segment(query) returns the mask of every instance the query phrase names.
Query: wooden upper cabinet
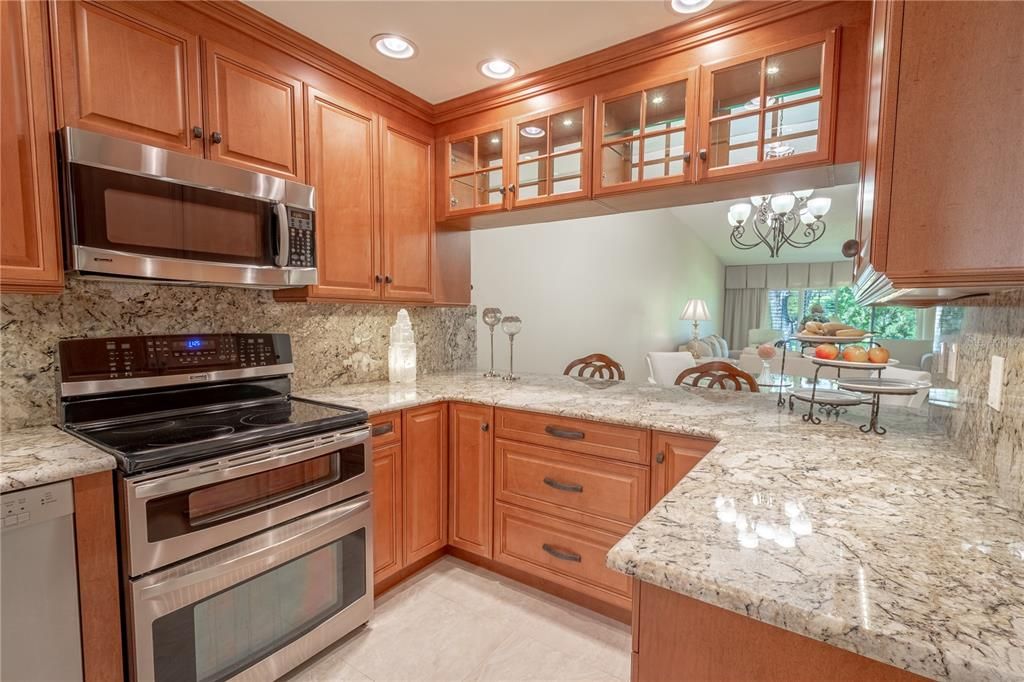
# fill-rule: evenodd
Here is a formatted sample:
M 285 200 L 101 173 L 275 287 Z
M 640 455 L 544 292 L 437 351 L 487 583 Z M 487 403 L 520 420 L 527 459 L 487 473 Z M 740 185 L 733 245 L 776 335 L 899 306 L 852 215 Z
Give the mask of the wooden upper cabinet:
M 252 58 L 210 41 L 205 41 L 206 104 L 208 152 L 209 158 L 254 170 L 302 180 L 304 176 L 304 136 L 302 110 L 302 82 Z
M 379 182 L 379 151 L 376 114 L 308 87 L 307 101 L 308 130 L 309 181 L 316 189 L 317 244 L 319 283 L 312 295 L 317 298 L 378 299 L 381 292 L 381 252 Z
M 684 478 L 717 443 L 707 439 L 655 432 L 652 443 L 653 456 L 651 476 L 651 506 L 655 505 Z
M 2 59 L 0 63 L 0 84 L 3 93 L 2 120 L 0 124 L 1 163 L 0 204 L 0 287 L 5 292 L 60 292 L 63 282 L 56 194 L 54 127 L 49 87 L 50 69 L 46 5 L 30 0 L 0 3 Z
M 508 127 L 507 122 L 446 136 L 443 141 L 446 163 L 444 217 L 487 213 L 506 209 L 509 205 L 507 187 L 511 182 L 508 173 Z
M 837 59 L 837 30 L 833 29 L 754 53 L 727 59 L 701 67 L 700 146 L 700 178 L 709 179 L 824 162 L 832 158 L 832 146 Z
M 597 116 L 593 147 L 596 168 L 593 177 L 593 193 L 597 195 L 636 188 L 688 183 L 694 180 L 692 164 L 696 131 L 695 120 L 697 96 L 696 70 L 690 69 L 672 80 L 628 86 L 598 95 L 596 99 Z
M 1020 3 L 983 2 L 965 3 L 879 1 L 873 7 L 867 131 L 862 169 L 858 226 L 857 298 L 864 303 L 891 300 L 927 303 L 1024 284 L 1024 228 L 1016 202 L 1024 173 L 1024 132 L 1020 112 L 1024 104 L 1024 40 L 1024 6 Z
M 404 565 L 408 565 L 447 545 L 448 449 L 447 403 L 436 403 L 421 407 L 405 410 L 403 415 L 404 547 Z
M 488 558 L 492 557 L 493 518 L 492 513 L 494 495 L 493 474 L 494 466 L 492 429 L 493 407 L 463 403 L 450 403 L 449 530 L 449 544 Z
M 591 151 L 590 144 L 592 113 L 590 98 L 552 110 L 530 114 L 513 121 L 511 125 L 511 157 L 514 163 L 509 170 L 512 180 L 509 194 L 513 208 L 589 196 Z
M 59 2 L 54 5 L 57 24 L 59 75 L 58 91 L 61 95 L 62 124 L 126 138 L 183 153 L 201 155 L 203 151 L 199 64 L 199 41 L 197 35 L 127 5 L 120 5 L 118 10 L 88 2 Z
M 433 212 L 433 142 L 430 138 L 385 119 L 381 122 L 381 211 L 384 287 L 382 296 L 386 299 L 413 301 L 429 301 L 433 300 L 435 231 Z

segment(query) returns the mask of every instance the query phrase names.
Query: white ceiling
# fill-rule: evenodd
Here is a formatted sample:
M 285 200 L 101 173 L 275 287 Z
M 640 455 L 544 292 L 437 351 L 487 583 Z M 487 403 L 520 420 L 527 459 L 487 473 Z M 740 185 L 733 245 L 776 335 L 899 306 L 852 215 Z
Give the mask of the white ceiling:
M 699 236 L 716 254 L 725 265 L 776 263 L 805 263 L 843 260 L 841 244 L 855 235 L 857 184 L 850 184 L 815 190 L 814 196 L 824 196 L 832 198 L 831 211 L 825 216 L 826 230 L 824 236 L 817 242 L 804 249 L 796 249 L 785 246 L 780 250 L 779 258 L 771 259 L 766 246 L 744 251 L 731 246 L 729 235 L 731 230 L 726 217 L 729 206 L 747 198 L 667 209 L 679 220 Z
M 406 0 L 243 0 L 246 4 L 430 102 L 444 101 L 495 84 L 478 72 L 477 65 L 485 59 L 502 58 L 515 62 L 523 75 L 686 20 L 685 16 L 673 13 L 663 0 L 476 0 L 472 1 Z M 382 56 L 369 44 L 372 36 L 382 33 L 397 33 L 414 41 L 420 52 L 410 60 L 396 60 Z

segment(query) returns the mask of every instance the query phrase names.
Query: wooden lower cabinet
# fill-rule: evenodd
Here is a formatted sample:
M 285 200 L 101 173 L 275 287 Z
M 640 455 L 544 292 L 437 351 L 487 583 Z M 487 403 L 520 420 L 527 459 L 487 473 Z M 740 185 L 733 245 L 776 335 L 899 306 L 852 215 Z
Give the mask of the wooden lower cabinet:
M 448 412 L 446 403 L 438 403 L 405 410 L 403 415 L 404 559 L 404 564 L 408 565 L 446 546 L 448 538 L 447 515 L 448 473 Z
M 374 449 L 373 457 L 374 529 L 373 538 L 374 544 L 373 548 L 374 582 L 377 583 L 399 571 L 403 566 L 403 486 L 402 447 L 401 442 Z
M 491 429 L 493 418 L 493 407 L 463 403 L 450 403 L 450 421 L 449 514 L 449 544 L 487 558 L 492 557 L 492 510 L 494 494 L 494 460 Z
M 48 85 L 51 75 L 46 5 L 37 1 L 20 0 L 0 3 L 0 27 L 3 57 L 0 61 L 0 79 L 3 95 L 2 118 L 0 125 L 0 163 L 3 180 L 0 186 L 0 286 L 4 292 L 33 292 L 60 293 L 63 281 L 56 190 L 53 105 Z
M 710 604 L 646 583 L 640 582 L 634 605 L 634 648 L 632 672 L 632 682 L 674 682 L 684 680 L 791 682 L 827 680 L 844 680 L 901 682 L 926 679 L 903 670 Z
M 712 440 L 665 433 L 655 432 L 653 436 L 652 449 L 654 453 L 651 466 L 651 505 L 655 504 L 677 484 L 718 442 Z
M 494 557 L 503 563 L 623 608 L 630 608 L 631 583 L 629 577 L 606 567 L 606 554 L 621 537 L 620 533 L 610 533 L 537 512 L 530 511 L 495 502 L 495 524 Z

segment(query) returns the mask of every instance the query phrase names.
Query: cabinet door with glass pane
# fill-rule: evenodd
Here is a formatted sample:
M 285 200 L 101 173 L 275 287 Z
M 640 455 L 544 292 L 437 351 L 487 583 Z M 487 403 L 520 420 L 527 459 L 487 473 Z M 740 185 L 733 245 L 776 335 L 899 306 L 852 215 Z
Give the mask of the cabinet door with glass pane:
M 506 187 L 511 181 L 506 179 L 506 124 L 499 124 L 494 126 L 449 136 L 445 140 L 447 155 L 447 195 L 444 204 L 444 212 L 446 217 L 506 209 Z
M 589 145 L 592 111 L 589 99 L 542 112 L 531 113 L 512 122 L 511 203 L 515 207 L 587 197 L 590 189 L 590 150 Z
M 594 144 L 596 169 L 593 190 L 595 195 L 619 191 L 633 187 L 688 183 L 693 181 L 691 159 L 694 146 L 697 88 L 696 69 L 680 73 L 676 79 L 639 87 L 635 85 L 598 96 L 596 104 L 597 112 Z
M 705 179 L 825 161 L 831 159 L 837 31 L 833 30 L 787 43 L 761 52 L 745 55 L 701 67 L 702 102 L 701 107 L 700 178 Z

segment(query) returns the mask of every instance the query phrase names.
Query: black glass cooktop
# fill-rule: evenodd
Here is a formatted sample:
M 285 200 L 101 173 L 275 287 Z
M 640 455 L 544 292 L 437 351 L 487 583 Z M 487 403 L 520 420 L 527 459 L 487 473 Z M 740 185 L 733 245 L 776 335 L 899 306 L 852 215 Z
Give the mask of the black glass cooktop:
M 355 408 L 339 407 L 291 398 L 282 398 L 257 404 L 208 408 L 161 418 L 138 417 L 124 422 L 99 426 L 82 425 L 68 429 L 114 454 L 125 473 L 134 473 L 191 461 L 250 446 L 323 433 L 365 423 L 368 418 L 366 412 Z

